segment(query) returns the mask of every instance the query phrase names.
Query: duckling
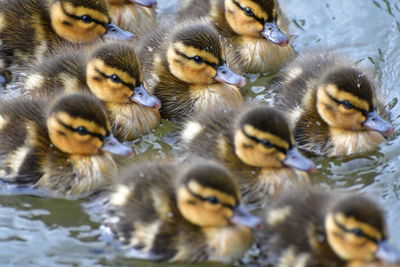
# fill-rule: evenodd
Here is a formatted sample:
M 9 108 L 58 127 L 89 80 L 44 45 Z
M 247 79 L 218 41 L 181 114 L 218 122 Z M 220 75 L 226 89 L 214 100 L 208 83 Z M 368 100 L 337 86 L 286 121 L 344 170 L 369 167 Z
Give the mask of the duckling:
M 162 118 L 173 118 L 179 120 L 215 106 L 229 107 L 239 105 L 244 101 L 238 86 L 245 85 L 245 79 L 231 71 L 225 60 L 223 47 L 217 31 L 207 20 L 198 20 L 196 21 L 184 21 L 168 23 L 142 41 L 139 55 L 144 66 L 144 76 L 151 92 L 161 100 L 162 106 L 160 110 Z
M 129 40 L 133 39 L 133 34 L 124 31 L 120 29 L 115 25 L 110 23 L 110 19 L 107 5 L 105 0 L 5 0 L 0 2 L 0 72 L 6 72 L 8 68 L 14 65 L 26 65 L 44 56 L 47 52 L 52 51 L 61 45 L 72 43 L 92 42 L 100 38 L 106 39 Z
M 237 177 L 245 203 L 264 204 L 283 188 L 295 184 L 308 183 L 308 173 L 315 169 L 315 164 L 300 154 L 295 146 L 293 137 L 285 118 L 280 112 L 265 106 L 245 107 L 238 108 L 234 110 L 220 109 L 201 114 L 186 122 L 181 134 L 182 146 L 182 152 L 204 158 L 211 158 L 227 166 Z
M 280 72 L 280 80 L 276 85 L 278 106 L 289 113 L 294 129 L 295 138 L 301 148 L 317 154 L 333 156 L 344 155 L 371 150 L 386 139 L 384 135 L 391 135 L 394 130 L 391 124 L 382 118 L 379 114 L 382 110 L 383 105 L 378 96 L 375 86 L 363 71 L 355 67 L 343 56 L 334 53 L 321 51 L 306 53 L 298 57 Z
M 102 101 L 105 105 L 111 121 L 112 131 L 120 141 L 132 140 L 147 132 L 156 126 L 160 119 L 159 111 L 160 101 L 155 97 L 149 94 L 143 85 L 141 69 L 141 65 L 133 48 L 125 44 L 117 43 L 104 43 L 92 49 L 84 49 L 65 52 L 48 60 L 43 61 L 32 70 L 25 82 L 25 88 L 29 90 L 31 94 L 38 96 L 44 95 L 53 96 L 62 93 L 90 92 Z
M 317 189 L 304 188 L 285 192 L 279 196 L 265 211 L 262 217 L 265 222 L 265 229 L 258 235 L 261 254 L 262 266 L 350 266 L 365 266 L 377 260 L 386 261 L 390 263 L 400 263 L 400 254 L 387 241 L 387 233 L 383 211 L 376 202 L 364 195 L 355 193 L 317 190 Z
M 0 106 L 0 176 L 3 181 L 18 185 L 32 185 L 37 189 L 70 197 L 80 196 L 92 192 L 109 183 L 117 173 L 117 167 L 110 153 L 120 155 L 130 155 L 133 150 L 122 145 L 113 137 L 106 113 L 101 103 L 95 98 L 91 96 L 78 94 L 71 94 L 60 98 L 48 105 L 49 101 L 45 98 L 32 100 L 25 98 L 9 100 L 2 100 Z
M 192 165 L 187 165 L 168 163 L 133 166 L 124 171 L 111 194 L 103 226 L 104 237 L 111 235 L 117 239 L 117 245 L 126 250 L 128 255 L 148 260 L 173 262 L 178 261 L 198 262 L 203 261 L 213 261 L 228 262 L 240 257 L 253 241 L 252 233 L 250 228 L 259 226 L 260 220 L 246 211 L 240 204 L 240 193 L 229 172 L 224 168 L 214 163 L 199 161 Z
M 128 31 L 133 32 L 137 35 L 141 36 L 142 34 L 146 33 L 154 28 L 156 23 L 155 20 L 156 15 L 155 12 L 155 8 L 157 4 L 157 0 L 108 0 L 110 12 L 111 17 L 113 22 L 123 29 Z
M 192 17 L 206 17 L 210 19 L 217 28 L 220 34 L 225 37 L 228 44 L 227 49 L 227 61 L 235 66 L 234 70 L 247 73 L 262 73 L 276 70 L 289 60 L 293 55 L 293 50 L 289 43 L 289 39 L 285 33 L 288 24 L 279 7 L 277 0 L 206 0 L 202 1 L 190 0 L 186 0 L 177 16 L 181 18 Z

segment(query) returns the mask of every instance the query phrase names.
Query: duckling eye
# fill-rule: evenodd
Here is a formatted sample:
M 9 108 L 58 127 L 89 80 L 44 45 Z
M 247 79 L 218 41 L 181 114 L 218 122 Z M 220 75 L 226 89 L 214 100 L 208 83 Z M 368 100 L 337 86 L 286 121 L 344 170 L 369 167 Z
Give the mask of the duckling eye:
M 219 200 L 214 196 L 210 196 L 210 197 L 205 198 L 206 201 L 214 205 L 219 204 Z
M 79 128 L 78 126 L 75 130 L 77 133 L 81 135 L 85 135 L 89 134 L 89 132 L 84 126 L 80 126 Z
M 83 21 L 85 23 L 89 23 L 93 22 L 93 20 L 90 16 L 86 15 L 82 16 L 81 17 L 81 21 Z
M 342 102 L 342 105 L 345 107 L 343 108 L 350 109 L 354 108 L 354 106 L 347 100 L 346 100 Z
M 251 9 L 246 7 L 246 8 L 243 9 L 246 15 L 250 17 L 254 17 L 255 15 L 253 11 Z
M 357 236 L 359 237 L 363 237 L 364 235 L 363 231 L 361 229 L 357 228 L 353 230 L 352 229 L 352 233 Z
M 274 146 L 267 140 L 260 140 L 260 142 L 264 147 L 268 148 L 272 148 Z
M 204 62 L 204 61 L 200 56 L 197 56 L 193 57 L 193 60 L 197 63 L 199 64 Z
M 110 79 L 115 83 L 120 83 L 121 81 L 121 79 L 116 75 L 114 74 L 110 76 Z

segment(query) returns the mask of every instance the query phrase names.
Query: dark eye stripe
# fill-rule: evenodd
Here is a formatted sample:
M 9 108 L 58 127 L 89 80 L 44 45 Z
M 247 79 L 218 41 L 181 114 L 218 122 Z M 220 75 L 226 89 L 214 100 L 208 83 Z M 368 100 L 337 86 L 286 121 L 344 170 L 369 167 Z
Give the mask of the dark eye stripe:
M 62 120 L 57 119 L 58 124 L 59 123 L 64 127 L 74 132 L 80 133 L 78 132 L 80 131 L 76 128 L 74 128 L 68 125 L 61 121 Z M 88 135 L 90 135 L 99 139 L 103 142 L 104 138 L 104 136 L 100 134 L 95 133 L 88 131 L 87 130 Z
M 204 197 L 194 192 L 186 185 L 187 186 L 185 186 L 188 192 L 195 197 L 201 200 L 201 201 L 208 202 L 209 202 L 209 198 L 208 197 Z M 238 204 L 234 206 L 232 205 L 220 202 L 219 202 L 221 205 L 232 210 L 234 210 L 238 205 Z
M 266 143 L 265 140 L 262 140 L 248 134 L 244 129 L 245 128 L 241 128 L 241 130 L 246 137 L 253 141 L 257 143 L 263 144 L 266 148 L 274 148 L 283 153 L 286 155 L 288 150 L 287 149 L 271 143 L 265 144 Z M 291 146 L 289 143 L 289 148 L 290 150 Z
M 77 16 L 75 15 L 67 12 L 63 4 L 64 3 L 61 3 L 61 7 L 64 13 L 69 17 L 73 18 L 77 20 L 82 20 L 83 16 L 84 17 L 89 15 Z M 107 29 L 107 27 L 109 23 L 102 22 L 89 16 L 92 22 L 96 23 L 97 24 L 102 26 Z
M 176 49 L 175 48 L 175 53 L 189 60 L 191 60 L 195 61 L 195 57 L 190 57 L 181 52 Z M 213 63 L 208 61 L 203 58 L 203 62 L 208 65 L 214 68 L 215 69 L 217 69 L 219 65 L 215 63 Z
M 253 12 L 254 15 L 250 16 L 252 17 L 262 24 L 263 25 L 267 22 L 272 22 L 276 20 L 272 14 L 272 13 L 267 15 L 269 15 L 267 20 L 266 20 L 262 18 L 257 17 Z M 233 0 L 233 1 L 237 7 L 239 7 L 242 11 L 246 13 L 246 7 L 242 7 L 236 0 Z
M 121 83 L 129 88 L 130 88 L 133 92 L 136 87 L 140 86 L 140 82 L 139 84 L 135 86 L 134 84 L 130 83 L 128 83 L 124 81 L 121 79 L 120 78 L 120 83 Z M 95 69 L 96 73 L 97 72 L 105 78 L 112 80 L 112 76 L 114 75 L 108 75 L 102 72 L 96 68 Z M 138 82 L 140 81 L 138 80 L 137 80 Z
M 367 110 L 360 108 L 357 107 L 350 103 L 351 105 L 351 107 L 350 107 L 346 104 L 350 102 L 346 100 L 342 101 L 341 101 L 335 98 L 327 92 L 326 93 L 329 98 L 338 104 L 343 106 L 347 108 L 348 109 L 352 109 L 356 110 L 360 112 L 366 117 L 367 117 L 369 112 Z
M 334 223 L 343 231 L 347 233 L 351 233 L 359 237 L 363 237 L 369 240 L 374 243 L 378 244 L 380 240 L 377 240 L 377 239 L 370 236 L 369 236 L 362 231 L 359 231 L 359 229 L 349 229 L 345 227 L 345 226 L 341 224 L 335 219 L 334 218 Z

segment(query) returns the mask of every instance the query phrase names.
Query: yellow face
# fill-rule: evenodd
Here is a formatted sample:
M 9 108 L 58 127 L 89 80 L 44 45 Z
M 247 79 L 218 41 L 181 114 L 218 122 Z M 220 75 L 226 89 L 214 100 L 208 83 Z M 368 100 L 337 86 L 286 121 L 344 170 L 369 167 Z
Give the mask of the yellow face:
M 261 37 L 261 33 L 264 28 L 264 23 L 268 21 L 272 21 L 276 18 L 278 13 L 278 9 L 276 3 L 275 4 L 269 15 L 265 10 L 262 9 L 260 5 L 253 1 L 249 0 L 225 0 L 225 16 L 230 26 L 237 34 L 241 35 L 245 35 L 253 37 Z
M 219 59 L 210 53 L 206 51 L 202 50 L 189 46 L 187 46 L 180 42 L 178 42 L 170 45 L 167 51 L 167 59 L 170 71 L 175 76 L 186 83 L 198 85 L 203 84 L 211 84 L 216 82 L 214 78 L 217 73 L 217 69 L 220 64 Z
M 87 83 L 92 93 L 98 98 L 105 102 L 112 103 L 131 103 L 131 97 L 133 93 L 132 89 L 138 85 L 136 84 L 141 84 L 141 81 L 138 81 L 133 77 L 127 73 L 119 69 L 108 66 L 106 64 L 103 60 L 95 58 L 88 62 L 87 67 Z M 140 80 L 141 75 L 140 72 L 138 75 Z
M 57 1 L 50 6 L 50 11 L 51 23 L 54 30 L 59 36 L 71 42 L 91 42 L 105 34 L 107 30 L 106 27 L 110 20 L 108 14 L 104 14 L 96 10 L 91 9 L 82 6 L 76 7 L 67 2 Z
M 335 84 L 325 84 L 318 88 L 317 95 L 317 109 L 320 115 L 323 119 L 330 127 L 349 130 L 365 130 L 363 124 L 366 119 L 366 114 L 371 110 L 370 104 L 366 101 L 355 96 L 348 92 L 340 90 Z
M 281 138 L 270 133 L 261 131 L 246 123 L 243 128 L 237 130 L 234 137 L 235 153 L 244 163 L 251 166 L 265 168 L 281 168 L 286 157 L 285 151 L 289 150 L 290 144 Z
M 358 221 L 352 217 L 346 217 L 343 213 L 329 214 L 325 223 L 328 241 L 330 245 L 337 255 L 339 255 L 342 259 L 350 261 L 369 261 L 375 259 L 375 254 L 378 248 L 378 244 L 377 243 L 383 239 L 383 235 L 379 230 L 368 224 Z
M 100 150 L 103 145 L 103 140 L 107 134 L 107 130 L 93 122 L 77 117 L 72 117 L 68 114 L 64 112 L 57 112 L 48 117 L 47 124 L 50 139 L 54 146 L 55 146 L 62 151 L 69 154 L 84 155 L 94 155 L 100 153 Z
M 234 209 L 237 204 L 235 197 L 219 191 L 215 189 L 206 187 L 201 185 L 195 181 L 190 181 L 190 182 L 178 189 L 178 207 L 184 217 L 193 224 L 205 227 L 216 227 L 228 225 L 230 223 L 230 219 L 234 213 Z

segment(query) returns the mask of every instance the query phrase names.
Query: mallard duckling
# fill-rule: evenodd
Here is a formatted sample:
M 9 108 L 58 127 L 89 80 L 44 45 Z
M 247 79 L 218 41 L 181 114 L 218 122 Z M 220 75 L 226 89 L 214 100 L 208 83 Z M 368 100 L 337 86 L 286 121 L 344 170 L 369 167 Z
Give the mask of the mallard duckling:
M 107 43 L 92 49 L 71 51 L 42 62 L 31 71 L 25 82 L 25 88 L 30 90 L 33 95 L 44 95 L 51 96 L 64 93 L 90 92 L 104 102 L 110 118 L 113 133 L 121 141 L 132 140 L 154 128 L 160 120 L 159 112 L 160 102 L 157 98 L 149 94 L 143 85 L 140 63 L 133 48 L 127 45 L 119 43 Z
M 155 19 L 156 15 L 155 12 L 155 8 L 157 4 L 157 0 L 108 0 L 110 8 L 110 15 L 113 22 L 123 29 L 141 35 L 151 30 L 155 27 Z
M 208 261 L 217 261 L 228 262 L 240 257 L 253 241 L 252 233 L 249 227 L 255 227 L 259 225 L 259 219 L 248 213 L 240 204 L 240 193 L 229 172 L 221 166 L 207 162 L 198 161 L 196 165 L 184 166 L 176 164 L 155 164 L 130 167 L 122 173 L 121 180 L 116 183 L 114 192 L 110 195 L 110 201 L 103 226 L 104 233 L 109 234 L 116 238 L 121 247 L 128 250 L 133 257 L 157 261 L 187 261 L 191 262 Z
M 261 73 L 276 70 L 289 60 L 293 54 L 293 50 L 289 43 L 289 39 L 285 33 L 287 26 L 287 22 L 280 10 L 277 0 L 207 0 L 201 1 L 191 0 L 187 0 L 179 12 L 178 17 L 206 17 L 211 19 L 221 35 L 227 39 L 227 61 L 234 64 L 235 70 L 248 73 Z
M 238 178 L 245 203 L 258 203 L 265 204 L 264 199 L 272 198 L 275 193 L 292 184 L 308 182 L 308 176 L 307 172 L 315 169 L 315 164 L 300 154 L 293 141 L 293 137 L 285 118 L 281 113 L 265 106 L 259 106 L 250 108 L 244 107 L 233 110 L 218 110 L 207 112 L 187 121 L 181 135 L 183 151 L 191 155 L 199 156 L 203 158 L 211 158 L 227 166 Z
M 92 42 L 99 38 L 108 39 L 129 40 L 133 38 L 133 34 L 124 31 L 120 29 L 115 25 L 110 23 L 110 18 L 108 12 L 108 8 L 105 0 L 32 0 L 5 0 L 0 2 L 0 71 L 4 72 L 8 68 L 13 65 L 18 65 L 30 63 L 35 60 L 39 59 L 47 52 L 52 51 L 59 46 L 72 43 Z
M 200 112 L 214 106 L 230 107 L 242 103 L 243 98 L 238 87 L 245 85 L 245 79 L 230 70 L 225 61 L 223 48 L 218 33 L 211 24 L 204 20 L 198 21 L 185 21 L 165 26 L 152 34 L 142 43 L 139 55 L 144 66 L 144 72 L 145 80 L 151 90 L 161 101 L 162 105 L 160 112 L 162 117 L 180 119 Z
M 60 98 L 48 107 L 48 99 L 32 100 L 22 98 L 0 102 L 0 176 L 3 181 L 20 185 L 32 185 L 39 189 L 48 190 L 68 196 L 79 196 L 93 191 L 111 182 L 112 178 L 117 174 L 117 167 L 110 153 L 121 155 L 130 155 L 133 150 L 122 145 L 113 137 L 104 108 L 96 98 L 87 95 L 71 94 Z
M 352 153 L 369 151 L 385 140 L 384 135 L 391 135 L 394 130 L 390 123 L 381 118 L 377 109 L 383 106 L 377 96 L 377 89 L 363 71 L 354 67 L 342 56 L 328 52 L 319 53 L 307 53 L 297 58 L 281 71 L 280 77 L 281 81 L 277 85 L 279 107 L 289 113 L 293 123 L 295 138 L 301 148 L 319 154 L 332 156 L 341 155 L 348 155 Z
M 359 194 L 330 191 L 319 191 L 315 189 L 299 189 L 286 192 L 278 198 L 267 208 L 263 218 L 265 225 L 264 231 L 259 236 L 261 255 L 260 259 L 264 262 L 263 266 L 350 266 L 365 266 L 369 263 L 379 259 L 383 261 L 393 262 L 399 262 L 400 254 L 389 245 L 383 211 L 376 202 L 363 195 Z

